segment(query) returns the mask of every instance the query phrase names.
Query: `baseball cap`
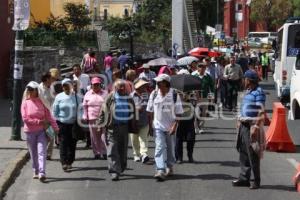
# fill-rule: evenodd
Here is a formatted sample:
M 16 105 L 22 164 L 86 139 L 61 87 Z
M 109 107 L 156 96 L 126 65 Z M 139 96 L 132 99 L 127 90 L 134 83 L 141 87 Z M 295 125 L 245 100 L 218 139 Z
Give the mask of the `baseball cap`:
M 146 63 L 142 65 L 142 68 L 147 69 L 149 69 L 151 67 Z
M 62 80 L 62 85 L 67 84 L 71 84 L 72 82 L 72 80 L 68 78 L 66 78 Z
M 100 84 L 102 82 L 100 78 L 98 77 L 93 77 L 91 81 L 91 84 Z
M 155 78 L 154 79 L 156 82 L 160 82 L 165 81 L 170 82 L 171 80 L 170 76 L 166 74 L 161 74 L 159 75 Z
M 40 86 L 39 85 L 38 83 L 34 81 L 30 81 L 26 86 L 26 88 L 29 88 L 36 89 Z
M 244 77 L 249 79 L 252 80 L 258 80 L 259 78 L 257 73 L 253 70 L 247 70 L 244 75 Z

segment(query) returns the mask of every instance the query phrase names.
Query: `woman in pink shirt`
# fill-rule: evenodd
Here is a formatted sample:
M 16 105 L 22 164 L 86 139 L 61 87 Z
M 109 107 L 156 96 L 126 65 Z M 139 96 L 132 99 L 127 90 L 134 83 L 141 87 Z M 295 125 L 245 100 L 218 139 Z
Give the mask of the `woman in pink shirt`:
M 84 111 L 83 114 L 83 120 L 87 120 L 89 124 L 90 134 L 92 147 L 95 157 L 95 159 L 99 159 L 102 158 L 106 160 L 107 158 L 105 142 L 105 139 L 104 128 L 98 129 L 98 126 L 96 126 L 96 118 L 97 120 L 100 114 L 101 108 L 101 107 L 104 102 L 106 97 L 108 94 L 106 91 L 101 89 L 101 79 L 98 77 L 94 77 L 91 81 L 91 90 L 90 90 L 85 94 L 83 102 Z
M 44 105 L 39 96 L 38 87 L 39 89 L 39 84 L 33 81 L 31 81 L 26 87 L 26 88 L 21 106 L 21 110 L 22 118 L 24 122 L 24 131 L 26 135 L 28 148 L 29 148 L 30 155 L 32 159 L 32 166 L 34 173 L 33 178 L 35 179 L 39 178 L 41 182 L 45 181 L 46 177 L 45 169 L 46 169 L 47 144 L 47 136 L 45 132 L 49 125 L 51 125 L 57 134 L 58 130 L 58 127 L 55 121 L 49 111 Z

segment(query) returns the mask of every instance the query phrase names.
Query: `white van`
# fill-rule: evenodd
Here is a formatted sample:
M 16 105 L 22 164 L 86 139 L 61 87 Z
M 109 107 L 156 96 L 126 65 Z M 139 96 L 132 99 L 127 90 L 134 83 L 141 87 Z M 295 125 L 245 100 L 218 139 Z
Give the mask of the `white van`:
M 294 66 L 293 66 L 291 78 L 290 97 L 291 95 L 290 102 L 290 119 L 294 120 L 296 119 L 300 119 L 300 54 L 298 54 L 297 59 Z
M 277 47 L 275 64 L 274 75 L 273 75 L 277 92 L 277 96 L 281 99 L 282 103 L 290 103 L 290 89 L 292 69 L 296 61 L 296 57 L 300 51 L 300 18 L 298 19 L 292 18 L 296 20 L 289 19 L 288 22 L 283 25 L 278 31 L 278 42 Z
M 249 32 L 248 35 L 248 39 L 250 40 L 254 40 L 258 37 L 261 42 L 261 43 L 265 44 L 269 44 L 271 45 L 273 41 L 277 39 L 277 33 L 275 32 Z

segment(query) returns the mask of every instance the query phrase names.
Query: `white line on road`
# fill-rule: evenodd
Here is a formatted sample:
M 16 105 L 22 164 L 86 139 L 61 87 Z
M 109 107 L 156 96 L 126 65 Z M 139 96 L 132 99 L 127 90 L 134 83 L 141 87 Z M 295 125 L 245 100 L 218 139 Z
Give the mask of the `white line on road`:
M 296 170 L 299 164 L 295 159 L 291 158 L 287 158 L 287 161 L 294 166 L 295 169 L 296 167 Z

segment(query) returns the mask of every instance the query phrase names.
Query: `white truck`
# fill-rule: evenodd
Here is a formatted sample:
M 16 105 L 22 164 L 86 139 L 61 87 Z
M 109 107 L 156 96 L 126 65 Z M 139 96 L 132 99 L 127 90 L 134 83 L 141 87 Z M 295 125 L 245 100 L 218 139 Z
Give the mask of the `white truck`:
M 300 54 L 298 54 L 297 59 L 294 66 L 293 65 L 291 81 L 290 94 L 291 98 L 290 99 L 290 111 L 289 115 L 290 119 L 294 120 L 296 119 L 300 119 Z
M 290 103 L 290 90 L 292 70 L 294 65 L 296 61 L 296 57 L 300 51 L 300 18 L 290 18 L 278 31 L 278 41 L 276 55 L 275 66 L 273 78 L 274 78 L 277 95 L 280 99 L 282 103 L 286 105 L 286 104 Z

